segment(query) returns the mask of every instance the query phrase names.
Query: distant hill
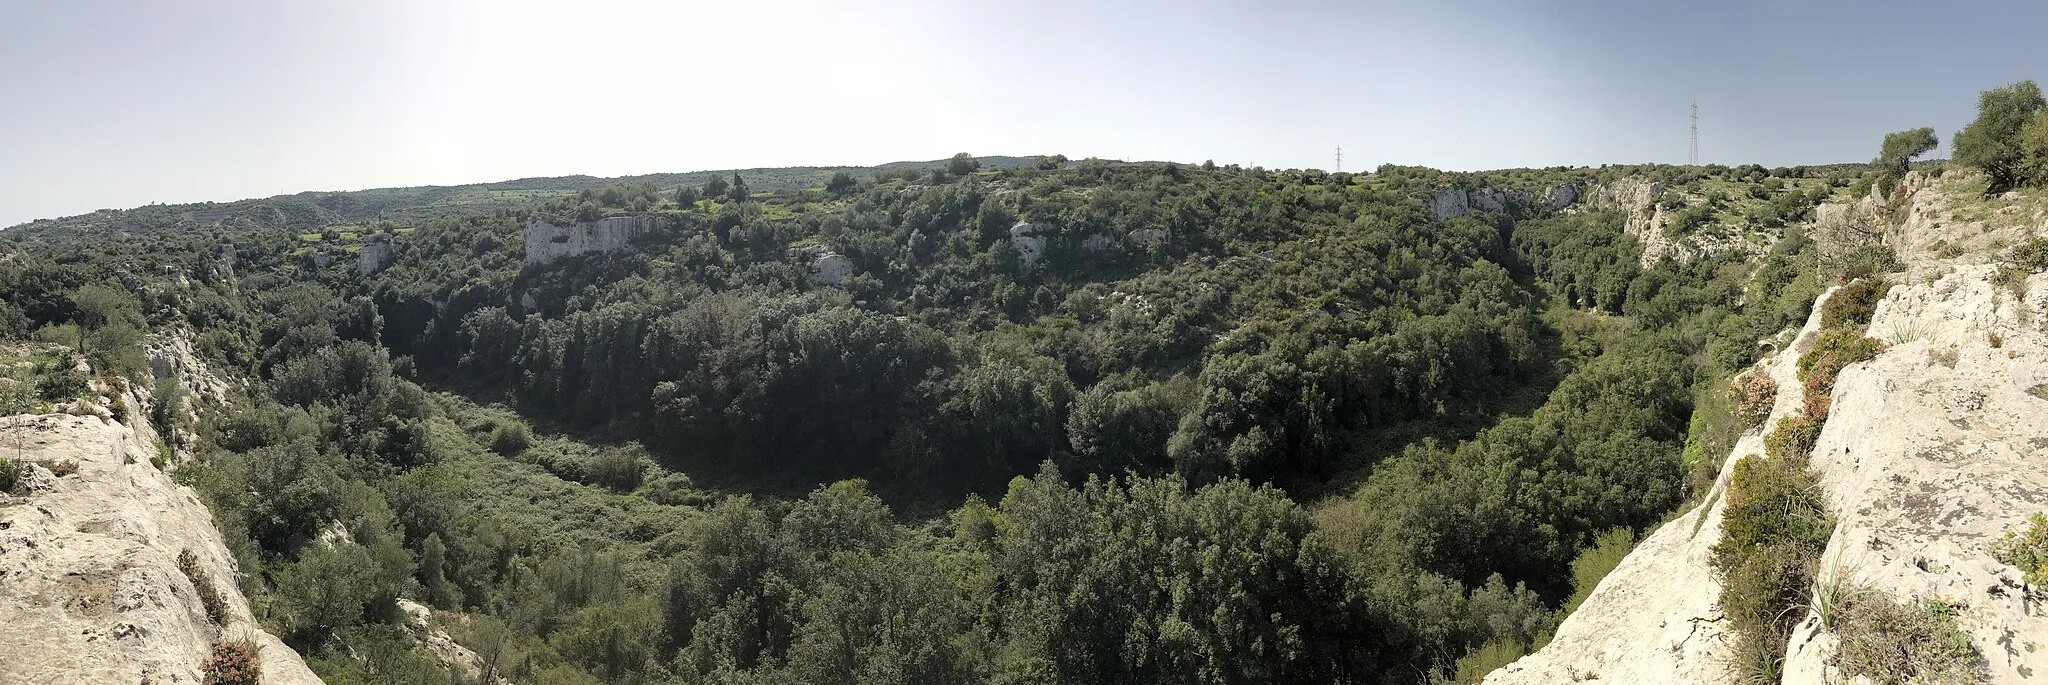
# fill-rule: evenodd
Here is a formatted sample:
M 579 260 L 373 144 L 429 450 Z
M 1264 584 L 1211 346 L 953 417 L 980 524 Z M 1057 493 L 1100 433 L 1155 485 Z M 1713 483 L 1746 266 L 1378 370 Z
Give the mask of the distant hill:
M 741 175 L 754 190 L 797 190 L 822 186 L 834 172 L 845 171 L 858 175 L 930 170 L 947 164 L 942 160 L 896 162 L 868 167 L 838 166 L 733 169 L 607 177 L 582 175 L 524 178 L 498 182 L 448 186 L 422 186 L 344 191 L 313 191 L 228 202 L 209 202 L 144 206 L 126 210 L 105 209 L 76 216 L 38 220 L 6 228 L 0 234 L 19 241 L 105 237 L 108 233 L 130 235 L 167 231 L 217 229 L 232 232 L 268 229 L 314 229 L 386 220 L 403 226 L 457 212 L 487 212 L 522 209 L 558 196 L 619 183 L 650 184 L 669 193 L 681 185 L 700 185 L 714 176 Z M 988 156 L 979 158 L 984 168 L 1003 168 L 1034 164 L 1038 157 Z

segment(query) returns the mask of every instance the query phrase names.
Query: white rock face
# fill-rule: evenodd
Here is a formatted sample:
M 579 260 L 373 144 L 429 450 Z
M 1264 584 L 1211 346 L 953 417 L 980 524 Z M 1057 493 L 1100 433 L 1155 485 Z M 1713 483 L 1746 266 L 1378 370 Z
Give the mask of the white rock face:
M 2022 586 L 2018 570 L 1994 560 L 1988 546 L 2031 514 L 2048 511 L 2048 399 L 2027 392 L 2048 382 L 2048 336 L 2042 329 L 2042 312 L 2048 312 L 2048 274 L 2031 277 L 2024 302 L 1989 282 L 1993 266 L 1965 266 L 1931 284 L 1898 285 L 1879 306 L 1869 334 L 1894 345 L 1874 360 L 1845 369 L 1836 383 L 1830 418 L 1814 449 L 1812 463 L 1838 522 L 1820 569 L 1905 603 L 1936 596 L 1960 604 L 1956 621 L 1984 656 L 1990 683 L 2031 683 L 2048 674 L 2048 613 L 2040 609 L 2048 593 Z M 1824 663 L 1837 642 L 1810 614 L 1788 646 L 1786 683 L 1839 682 L 1842 678 Z M 1929 354 L 1954 351 L 1954 366 Z
M 1170 243 L 1170 233 L 1164 229 L 1135 229 L 1127 236 L 1127 240 L 1134 245 L 1148 249 L 1164 246 Z
M 358 254 L 356 269 L 357 277 L 367 277 L 382 269 L 389 261 L 391 253 L 390 237 L 383 235 L 376 235 L 365 239 Z
M 1027 271 L 1035 269 L 1045 253 L 1047 241 L 1039 232 L 1039 226 L 1026 222 L 1019 222 L 1009 229 L 1012 246 L 1019 255 L 1020 262 Z
M 399 599 L 396 603 L 405 616 L 405 627 L 415 640 L 442 664 L 458 671 L 462 677 L 473 680 L 479 678 L 483 671 L 483 661 L 476 653 L 458 643 L 434 622 L 434 613 L 431 608 L 408 599 Z
M 1433 214 L 1437 219 L 1446 219 L 1462 217 L 1469 213 L 1468 195 L 1465 190 L 1457 188 L 1449 188 L 1435 192 L 1430 201 L 1430 207 Z
M 629 247 L 632 240 L 657 230 L 661 219 L 655 215 L 605 217 L 596 221 L 557 226 L 541 219 L 534 219 L 524 231 L 525 265 L 530 266 L 546 264 L 567 257 L 598 252 L 618 251 Z
M 12 456 L 15 437 L 24 438 L 24 459 L 76 461 L 78 473 L 52 479 L 39 466 L 41 481 L 26 498 L 0 496 L 0 627 L 0 685 L 59 683 L 197 683 L 213 639 L 246 639 L 257 643 L 265 684 L 319 684 L 294 651 L 259 628 L 235 585 L 236 568 L 206 509 L 192 492 L 150 464 L 153 440 L 141 409 L 128 399 L 132 428 L 97 417 L 62 414 L 6 417 L 0 438 Z M 177 567 L 176 558 L 189 549 L 226 604 L 225 626 L 209 622 L 194 586 Z
M 1574 203 L 1578 198 L 1578 189 L 1574 186 L 1566 184 L 1553 188 L 1549 196 L 1549 200 L 1553 209 L 1562 209 Z
M 1942 199 L 1959 191 L 1945 180 L 1915 188 L 1905 222 L 1884 236 L 1910 267 L 1878 307 L 1867 334 L 1891 345 L 1873 360 L 1845 368 L 1834 385 L 1831 412 L 1810 459 L 1837 525 L 1820 562 L 1820 574 L 1907 603 L 1935 596 L 1957 605 L 1956 622 L 1984 657 L 1984 683 L 2034 683 L 2048 671 L 2048 594 L 2020 584 L 2018 570 L 1993 559 L 1989 546 L 2031 514 L 2048 512 L 2048 398 L 2048 294 L 2048 274 L 2031 275 L 2018 290 L 1994 286 L 1991 247 L 2042 234 L 2038 217 L 2019 205 L 1995 208 L 1990 225 L 1950 223 Z M 1725 464 L 1705 512 L 1692 511 L 1651 533 L 1562 625 L 1547 647 L 1487 676 L 1488 685 L 1589 681 L 1608 683 L 1733 683 L 1715 579 L 1705 560 L 1718 538 L 1729 470 Z M 1796 685 L 1854 682 L 1825 663 L 1838 642 L 1809 612 L 1787 645 L 1784 683 Z M 1781 391 L 1768 426 L 1800 405 L 1795 355 L 1808 348 L 1818 321 L 1810 319 L 1799 340 L 1767 364 Z M 1923 248 L 1939 240 L 1987 250 L 1946 260 Z M 1763 453 L 1758 433 L 1740 439 L 1731 457 Z
M 1732 465 L 1741 458 L 1763 452 L 1761 430 L 1743 434 L 1725 461 L 1707 503 L 1655 529 L 1601 582 L 1577 611 L 1567 617 L 1548 646 L 1486 676 L 1485 685 L 1530 685 L 1579 682 L 1659 684 L 1664 683 L 1735 683 L 1734 675 L 1726 666 L 1731 639 L 1718 604 L 1720 585 L 1708 563 L 1713 545 L 1720 540 L 1726 488 Z M 1778 383 L 1780 391 L 1765 427 L 1800 410 L 1801 400 L 1796 372 L 1797 350 L 1805 348 L 1819 332 L 1818 305 L 1788 352 L 1761 361 L 1758 366 Z
M 1769 240 L 1753 243 L 1749 237 L 1732 230 L 1715 230 L 1719 225 L 1710 225 L 1691 235 L 1673 236 L 1670 227 L 1672 216 L 1656 198 L 1663 190 L 1661 184 L 1638 179 L 1627 179 L 1594 186 L 1586 191 L 1584 206 L 1590 210 L 1612 209 L 1621 212 L 1624 218 L 1624 230 L 1642 246 L 1640 265 L 1648 267 L 1667 258 L 1683 263 L 1731 251 L 1755 252 L 1768 247 Z
M 1495 212 L 1504 211 L 1508 205 L 1508 196 L 1500 191 L 1492 188 L 1471 190 L 1467 193 L 1469 206 L 1485 211 Z
M 825 251 L 816 255 L 809 267 L 809 278 L 815 283 L 827 285 L 839 285 L 854 272 L 855 267 L 853 261 L 847 256 L 832 251 Z

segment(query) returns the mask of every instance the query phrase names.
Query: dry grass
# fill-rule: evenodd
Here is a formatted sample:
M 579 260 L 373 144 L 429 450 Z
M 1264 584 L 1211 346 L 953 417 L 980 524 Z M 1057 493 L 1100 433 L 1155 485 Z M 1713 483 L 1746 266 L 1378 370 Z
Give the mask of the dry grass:
M 1840 641 L 1827 663 L 1849 677 L 1863 676 L 1876 685 L 1971 683 L 1981 681 L 1982 657 L 1966 635 L 1955 625 L 1956 606 L 1940 599 L 1925 599 L 1913 604 L 1899 602 L 1870 590 L 1849 590 L 1843 597 L 1835 629 Z

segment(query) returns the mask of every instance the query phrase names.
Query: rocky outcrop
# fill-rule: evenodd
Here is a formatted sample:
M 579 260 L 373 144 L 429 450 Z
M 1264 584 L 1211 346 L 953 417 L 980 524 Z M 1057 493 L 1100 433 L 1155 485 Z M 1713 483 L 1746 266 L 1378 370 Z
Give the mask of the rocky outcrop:
M 24 460 L 74 465 L 77 472 L 59 477 L 36 465 L 27 496 L 0 496 L 0 627 L 0 685 L 55 683 L 201 683 L 200 667 L 215 640 L 245 640 L 257 644 L 265 684 L 319 684 L 293 650 L 260 628 L 236 587 L 237 569 L 207 510 L 197 497 L 151 463 L 155 440 L 133 395 L 121 394 L 129 426 L 98 415 L 54 414 L 6 417 L 0 436 L 11 458 L 19 438 Z M 220 621 L 215 624 L 191 577 L 181 570 L 177 559 L 189 551 L 196 570 L 216 591 Z
M 1549 201 L 1553 210 L 1561 210 L 1573 204 L 1579 198 L 1579 191 L 1577 187 L 1569 184 L 1562 184 L 1552 189 L 1549 194 Z
M 1485 685 L 1531 685 L 1580 682 L 1621 683 L 1733 683 L 1735 679 L 1727 664 L 1732 637 L 1718 605 L 1720 584 L 1708 563 L 1712 548 L 1720 539 L 1727 481 L 1734 461 L 1763 452 L 1762 431 L 1751 431 L 1740 438 L 1724 462 L 1721 473 L 1705 503 L 1652 531 L 1596 588 L 1578 609 L 1562 622 L 1548 646 L 1486 676 Z M 1819 333 L 1818 306 L 1787 351 L 1758 363 L 1758 371 L 1769 374 L 1781 388 L 1766 426 L 1800 410 L 1797 350 L 1806 348 Z
M 1665 192 L 1662 184 L 1641 179 L 1626 179 L 1590 187 L 1582 199 L 1582 206 L 1589 210 L 1615 210 L 1623 216 L 1625 233 L 1634 238 L 1642 248 L 1639 263 L 1646 268 L 1666 259 L 1685 263 L 1732 251 L 1755 252 L 1768 245 L 1770 241 L 1755 242 L 1738 230 L 1711 223 L 1688 236 L 1674 235 L 1671 226 L 1672 214 L 1659 199 Z
M 628 248 L 633 240 L 658 230 L 663 219 L 650 215 L 607 217 L 599 220 L 558 226 L 543 219 L 536 218 L 529 223 L 524 232 L 525 265 L 531 267 L 578 255 L 622 250 Z
M 1893 346 L 1874 360 L 1845 370 L 1836 383 L 1829 419 L 1812 453 L 1812 462 L 1837 523 L 1821 565 L 1822 574 L 1906 603 L 1937 597 L 1956 605 L 1956 623 L 1982 654 L 1989 683 L 2029 683 L 2048 673 L 2048 592 L 2021 584 L 2019 571 L 1994 559 L 1988 547 L 2006 530 L 2022 526 L 2027 515 L 2048 511 L 2048 399 L 2028 392 L 2048 384 L 2048 339 L 2040 316 L 2048 310 L 2048 274 L 2030 278 L 2024 300 L 1989 281 L 1995 267 L 1971 264 L 1933 282 L 1897 285 L 1877 309 L 1869 334 Z M 1786 683 L 1843 682 L 1825 662 L 1837 643 L 1811 614 L 1795 632 L 1787 651 Z
M 415 641 L 438 661 L 456 672 L 467 682 L 477 680 L 484 671 L 482 659 L 473 651 L 458 643 L 436 624 L 434 613 L 429 607 L 407 599 L 399 599 L 396 604 L 404 616 L 404 625 Z
M 1953 606 L 1954 621 L 1980 654 L 1983 683 L 2036 683 L 2048 670 L 2048 592 L 2021 583 L 2018 570 L 1993 558 L 1991 544 L 2032 515 L 2048 509 L 2048 274 L 2034 274 L 2012 288 L 1993 284 L 1995 247 L 2043 233 L 2035 208 L 1993 204 L 1987 223 L 1959 222 L 1945 207 L 1967 199 L 1967 182 L 1910 183 L 1903 222 L 1891 224 L 1882 240 L 1898 249 L 1908 268 L 1878 307 L 1866 333 L 1889 346 L 1874 359 L 1844 368 L 1833 387 L 1828 418 L 1809 459 L 1837 525 L 1819 563 L 1822 579 L 1910 605 L 1937 598 Z M 1735 683 L 1724 620 L 1716 603 L 1721 588 L 1707 564 L 1708 551 L 1719 538 L 1730 463 L 1763 452 L 1758 432 L 1738 441 L 1707 504 L 1659 527 L 1608 575 L 1544 648 L 1486 677 L 1488 685 L 1589 681 L 1608 683 Z M 1797 685 L 1856 682 L 1828 664 L 1837 639 L 1810 611 L 1788 641 L 1784 682 Z M 1765 365 L 1781 389 L 1768 426 L 1800 405 L 1795 356 L 1810 347 L 1816 321 L 1809 321 L 1799 340 Z M 1944 257 L 1924 246 L 1957 241 L 1986 250 Z
M 808 279 L 814 284 L 840 286 L 855 270 L 855 265 L 849 257 L 817 246 L 809 246 L 791 250 L 791 255 L 806 267 Z
M 375 234 L 365 238 L 357 255 L 356 273 L 358 277 L 366 277 L 374 274 L 388 264 L 391 257 L 391 248 L 390 236 L 386 234 Z
M 1670 217 L 1656 198 L 1663 192 L 1662 184 L 1638 179 L 1627 179 L 1594 186 L 1588 193 L 1585 206 L 1593 210 L 1615 210 L 1623 216 L 1625 233 L 1637 240 L 1642 249 L 1639 259 L 1641 265 L 1647 267 L 1667 258 L 1684 261 L 1693 256 L 1692 251 L 1681 249 L 1680 243 L 1670 235 Z
M 1429 204 L 1432 214 L 1440 220 L 1466 216 L 1475 211 L 1492 212 L 1504 212 L 1516 207 L 1532 207 L 1537 199 L 1536 193 L 1526 190 L 1503 190 L 1492 188 L 1466 189 L 1448 188 L 1432 194 Z M 1569 185 L 1560 185 L 1550 191 L 1545 199 L 1553 209 L 1561 209 L 1572 204 L 1578 197 L 1578 189 Z
M 1132 245 L 1145 249 L 1152 249 L 1168 245 L 1171 241 L 1171 234 L 1165 229 L 1137 229 L 1130 232 L 1126 239 Z
M 1459 188 L 1448 188 L 1437 192 L 1430 199 L 1430 208 L 1433 215 L 1438 219 L 1448 219 L 1462 217 L 1469 213 L 1469 201 L 1467 191 Z
M 1008 229 L 1012 247 L 1018 255 L 1020 264 L 1026 271 L 1034 270 L 1043 257 L 1047 247 L 1047 239 L 1041 234 L 1041 227 L 1028 222 L 1019 222 Z

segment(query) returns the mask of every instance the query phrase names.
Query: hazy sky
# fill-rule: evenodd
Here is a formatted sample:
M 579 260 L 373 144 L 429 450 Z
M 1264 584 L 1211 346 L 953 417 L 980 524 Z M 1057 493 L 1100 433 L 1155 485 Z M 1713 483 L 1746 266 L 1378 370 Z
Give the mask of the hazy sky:
M 1776 165 L 1868 160 L 1883 132 L 1931 124 L 1944 138 L 1973 116 L 1976 92 L 2021 78 L 2048 78 L 2048 2 L 1686 2 L 1405 2 L 823 1 L 617 2 L 613 1 L 79 2 L 0 0 L 0 225 L 109 207 L 254 197 L 301 191 L 764 166 L 872 164 L 956 153 L 1091 156 L 1328 168 L 1339 144 L 1348 170 L 1394 162 L 1450 169 L 1685 161 L 1687 103 L 1700 102 L 1703 161 Z

